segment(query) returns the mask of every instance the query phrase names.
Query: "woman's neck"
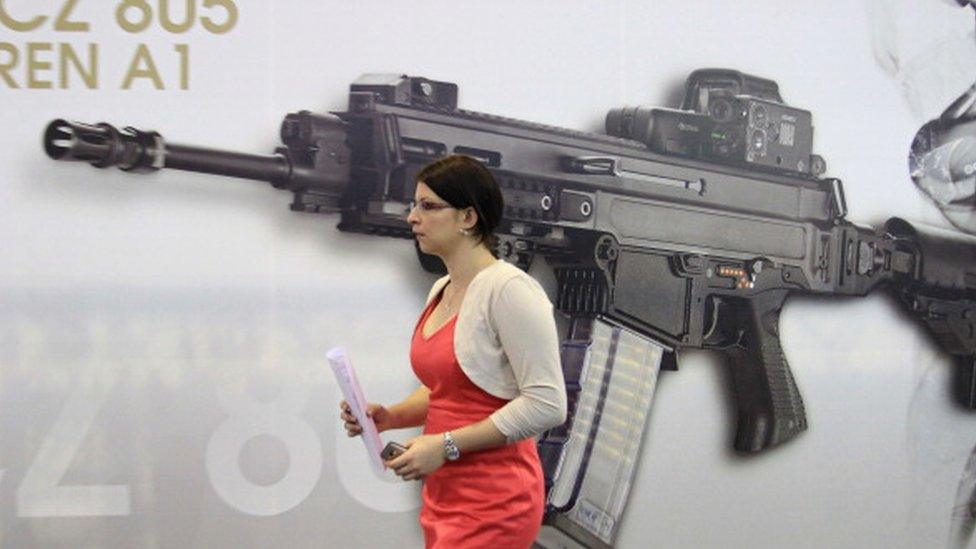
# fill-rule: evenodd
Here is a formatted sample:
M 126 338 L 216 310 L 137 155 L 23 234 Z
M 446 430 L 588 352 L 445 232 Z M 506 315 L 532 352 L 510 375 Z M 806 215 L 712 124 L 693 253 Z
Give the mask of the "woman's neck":
M 457 288 L 465 288 L 480 271 L 494 263 L 496 259 L 484 245 L 478 244 L 472 247 L 463 246 L 449 256 L 442 257 L 449 274 L 451 283 Z

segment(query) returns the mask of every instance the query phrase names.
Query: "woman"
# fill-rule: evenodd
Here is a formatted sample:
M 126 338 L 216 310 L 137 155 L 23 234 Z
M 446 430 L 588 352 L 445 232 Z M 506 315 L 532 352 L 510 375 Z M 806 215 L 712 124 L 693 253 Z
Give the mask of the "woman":
M 495 258 L 490 248 L 503 210 L 502 194 L 488 170 L 481 164 L 465 156 L 448 156 L 427 166 L 418 174 L 414 201 L 407 219 L 422 251 L 442 258 L 449 274 L 435 282 L 413 334 L 410 357 L 413 368 L 422 385 L 400 403 L 391 406 L 371 405 L 367 409 L 380 431 L 424 425 L 423 434 L 405 443 L 406 451 L 386 464 L 405 480 L 424 480 L 420 518 L 427 547 L 530 547 L 539 530 L 543 511 L 544 486 L 541 467 L 533 437 L 565 421 L 566 399 L 551 303 L 538 283 L 516 267 Z M 350 437 L 362 430 L 343 401 L 341 416 Z

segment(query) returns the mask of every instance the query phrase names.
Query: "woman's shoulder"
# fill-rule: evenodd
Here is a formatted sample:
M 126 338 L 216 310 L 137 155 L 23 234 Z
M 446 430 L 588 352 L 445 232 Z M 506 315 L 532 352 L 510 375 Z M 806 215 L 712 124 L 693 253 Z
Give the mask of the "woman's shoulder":
M 532 277 L 514 265 L 504 260 L 496 260 L 496 262 L 483 270 L 478 276 L 480 285 L 486 286 L 492 288 L 500 288 L 513 279 L 526 279 L 534 281 Z
M 537 280 L 516 266 L 504 260 L 499 260 L 479 274 L 479 293 L 484 292 L 487 296 L 496 297 L 507 288 L 517 286 L 528 289 L 532 292 L 545 296 L 545 292 Z

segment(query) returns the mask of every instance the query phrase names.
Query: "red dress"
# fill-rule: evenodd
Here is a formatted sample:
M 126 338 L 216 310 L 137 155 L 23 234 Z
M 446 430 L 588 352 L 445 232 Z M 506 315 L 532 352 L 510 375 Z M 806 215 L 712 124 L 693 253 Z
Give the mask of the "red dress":
M 543 512 L 544 482 L 535 442 L 532 438 L 499 447 L 465 454 L 456 462 L 448 462 L 424 479 L 420 517 L 427 548 L 530 548 L 539 531 Z M 431 390 L 424 434 L 437 434 L 481 421 L 508 402 L 479 389 L 461 370 L 454 352 L 455 316 L 428 338 L 423 338 L 423 327 L 439 300 L 439 296 L 428 305 L 417 324 L 412 340 L 410 358 L 415 375 Z

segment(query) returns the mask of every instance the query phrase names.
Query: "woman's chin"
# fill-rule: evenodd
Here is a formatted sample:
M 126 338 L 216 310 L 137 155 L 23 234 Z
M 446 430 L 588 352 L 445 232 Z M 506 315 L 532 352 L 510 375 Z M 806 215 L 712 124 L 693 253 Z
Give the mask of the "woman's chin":
M 425 241 L 425 237 L 417 237 L 417 241 L 420 251 L 426 254 L 430 254 L 434 253 Z

